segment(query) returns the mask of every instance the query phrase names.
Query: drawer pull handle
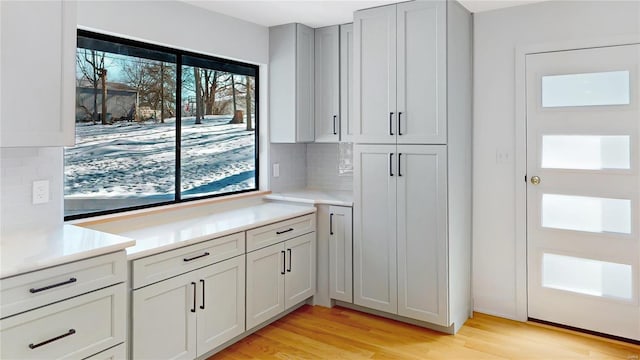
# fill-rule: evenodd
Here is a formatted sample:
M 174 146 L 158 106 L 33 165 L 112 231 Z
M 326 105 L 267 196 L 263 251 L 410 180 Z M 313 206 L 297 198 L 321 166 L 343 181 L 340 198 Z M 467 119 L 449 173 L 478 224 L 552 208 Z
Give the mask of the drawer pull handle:
M 39 288 L 33 288 L 29 289 L 30 293 L 36 293 L 54 288 L 65 285 L 73 283 L 74 283 L 78 280 L 77 279 L 73 277 L 69 279 L 69 280 Z
M 294 230 L 293 228 L 289 228 L 289 229 L 281 231 L 277 231 L 276 234 L 278 235 L 293 231 Z
M 204 257 L 208 256 L 211 254 L 208 252 L 203 253 L 205 254 L 200 255 L 190 258 L 183 258 L 183 261 L 186 262 L 198 259 Z
M 39 347 L 53 342 L 59 340 L 76 333 L 76 329 L 71 329 L 66 333 L 58 336 L 44 341 L 37 344 L 32 343 L 27 346 L 31 349 L 35 349 Z

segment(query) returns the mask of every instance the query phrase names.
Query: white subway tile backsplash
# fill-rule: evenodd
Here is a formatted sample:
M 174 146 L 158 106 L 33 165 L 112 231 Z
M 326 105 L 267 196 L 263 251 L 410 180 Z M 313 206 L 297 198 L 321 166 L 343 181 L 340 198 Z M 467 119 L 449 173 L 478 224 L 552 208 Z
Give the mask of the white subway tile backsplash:
M 306 144 L 271 144 L 270 164 L 269 169 L 270 189 L 274 192 L 279 192 L 292 189 L 298 189 L 306 187 L 307 180 L 306 167 Z M 279 164 L 279 177 L 273 177 L 272 171 L 274 162 Z
M 352 174 L 340 174 L 339 167 L 339 144 L 315 144 L 307 144 L 307 157 L 306 161 L 307 177 L 307 187 L 317 189 L 353 191 L 353 178 Z

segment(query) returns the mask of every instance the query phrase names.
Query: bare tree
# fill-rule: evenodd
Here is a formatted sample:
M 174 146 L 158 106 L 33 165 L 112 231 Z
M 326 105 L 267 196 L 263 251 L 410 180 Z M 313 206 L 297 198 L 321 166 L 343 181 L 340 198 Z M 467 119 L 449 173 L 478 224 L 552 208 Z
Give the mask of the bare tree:
M 106 120 L 106 85 L 105 53 L 90 49 L 78 49 L 76 54 L 77 60 L 77 65 L 83 77 L 93 88 L 94 95 L 93 100 L 93 105 L 92 120 L 95 124 L 98 118 L 97 106 L 98 90 L 98 86 L 101 81 L 103 87 L 102 110 L 102 123 L 105 124 Z
M 203 97 L 201 79 L 200 73 L 200 69 L 194 66 L 195 95 L 196 97 L 196 115 L 195 124 L 201 124 L 202 122 L 203 112 L 204 108 L 203 103 Z
M 246 76 L 245 104 L 246 108 L 245 110 L 246 116 L 246 125 L 247 123 L 246 131 L 253 131 L 252 122 L 252 104 L 253 106 L 252 91 L 254 87 L 252 83 L 252 79 L 250 76 Z

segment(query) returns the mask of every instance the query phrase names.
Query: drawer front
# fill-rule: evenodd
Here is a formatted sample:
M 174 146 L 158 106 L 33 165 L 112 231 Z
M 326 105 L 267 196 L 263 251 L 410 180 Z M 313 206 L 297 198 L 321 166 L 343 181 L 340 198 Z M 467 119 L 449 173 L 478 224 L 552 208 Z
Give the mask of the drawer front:
M 126 287 L 123 283 L 14 316 L 0 320 L 0 359 L 78 359 L 83 358 L 124 342 L 126 325 Z
M 289 239 L 314 231 L 316 227 L 316 221 L 315 214 L 311 214 L 299 217 L 298 217 L 272 224 L 253 229 L 247 231 L 247 252 L 259 249 Z
M 125 342 L 119 345 L 111 348 L 89 357 L 84 360 L 126 360 L 126 347 Z
M 133 288 L 136 289 L 186 272 L 240 255 L 245 253 L 245 236 L 244 232 L 238 233 L 210 240 L 197 244 L 135 260 L 134 259 L 132 267 L 133 273 L 132 278 Z
M 109 254 L 37 271 L 0 280 L 0 319 L 13 315 L 98 289 L 126 281 L 126 255 L 124 251 Z

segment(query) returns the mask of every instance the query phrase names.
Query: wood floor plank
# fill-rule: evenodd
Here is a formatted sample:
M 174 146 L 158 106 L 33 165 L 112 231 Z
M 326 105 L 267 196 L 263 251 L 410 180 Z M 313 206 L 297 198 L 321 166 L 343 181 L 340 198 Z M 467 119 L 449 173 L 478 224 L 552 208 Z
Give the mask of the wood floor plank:
M 291 314 L 266 327 L 213 356 L 207 360 L 274 359 L 284 360 L 303 359 L 341 359 L 350 360 L 371 359 L 392 360 L 461 359 L 524 359 L 529 360 L 572 359 L 607 359 L 640 360 L 640 346 L 610 340 L 538 324 L 518 322 L 482 314 L 475 314 L 456 335 L 448 335 L 411 325 L 339 307 L 331 308 L 304 306 Z

